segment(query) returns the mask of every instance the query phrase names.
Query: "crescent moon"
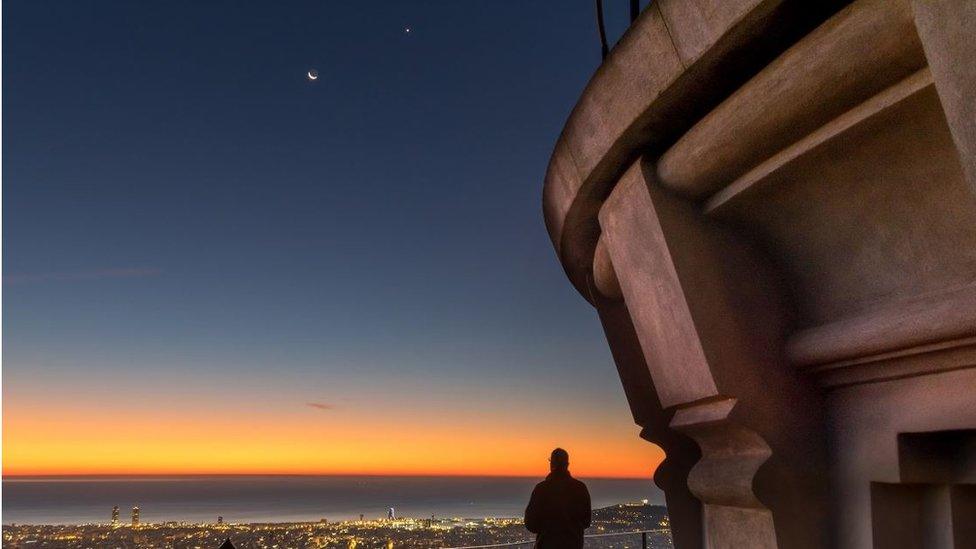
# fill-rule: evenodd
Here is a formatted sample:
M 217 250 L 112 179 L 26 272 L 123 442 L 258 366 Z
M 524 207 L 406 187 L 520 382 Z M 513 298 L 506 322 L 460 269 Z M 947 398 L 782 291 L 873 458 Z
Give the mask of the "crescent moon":
M 317 73 L 315 74 L 314 75 L 312 71 L 309 71 L 307 74 L 307 78 L 312 81 L 317 80 L 318 76 Z

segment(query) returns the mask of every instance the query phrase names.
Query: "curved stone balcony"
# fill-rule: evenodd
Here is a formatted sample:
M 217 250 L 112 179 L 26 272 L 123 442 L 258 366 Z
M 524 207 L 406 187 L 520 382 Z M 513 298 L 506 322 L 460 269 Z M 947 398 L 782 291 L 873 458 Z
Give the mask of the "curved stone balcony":
M 976 516 L 976 209 L 976 2 L 964 0 L 876 0 L 805 2 L 746 0 L 657 0 L 645 9 L 592 77 L 556 144 L 544 182 L 544 215 L 552 241 L 570 281 L 598 311 L 636 422 L 669 455 L 655 477 L 666 493 L 677 547 L 960 547 L 967 535 L 960 516 Z

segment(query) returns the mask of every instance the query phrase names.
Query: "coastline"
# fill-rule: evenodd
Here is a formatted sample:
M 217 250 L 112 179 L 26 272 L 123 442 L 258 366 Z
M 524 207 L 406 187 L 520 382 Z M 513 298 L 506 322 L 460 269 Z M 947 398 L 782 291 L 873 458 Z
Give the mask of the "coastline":
M 233 523 L 287 523 L 352 520 L 362 515 L 367 518 L 386 517 L 389 508 L 394 507 L 398 515 L 424 517 L 520 517 L 532 488 L 542 477 L 430 477 L 249 475 L 245 476 L 111 477 L 31 478 L 3 479 L 4 498 L 3 523 L 64 525 L 108 523 L 113 506 L 118 506 L 125 518 L 133 507 L 140 507 L 142 521 L 155 523 L 178 522 L 201 524 L 215 521 L 218 515 Z M 595 507 L 645 500 L 655 504 L 664 504 L 663 495 L 649 479 L 581 479 L 589 485 Z

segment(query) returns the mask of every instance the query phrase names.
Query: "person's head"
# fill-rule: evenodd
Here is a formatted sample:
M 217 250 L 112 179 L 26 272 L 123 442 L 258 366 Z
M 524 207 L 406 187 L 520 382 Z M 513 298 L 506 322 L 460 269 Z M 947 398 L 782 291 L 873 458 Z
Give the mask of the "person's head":
M 564 471 L 568 470 L 569 462 L 569 456 L 567 451 L 561 448 L 557 448 L 552 451 L 550 458 L 550 467 L 551 471 Z

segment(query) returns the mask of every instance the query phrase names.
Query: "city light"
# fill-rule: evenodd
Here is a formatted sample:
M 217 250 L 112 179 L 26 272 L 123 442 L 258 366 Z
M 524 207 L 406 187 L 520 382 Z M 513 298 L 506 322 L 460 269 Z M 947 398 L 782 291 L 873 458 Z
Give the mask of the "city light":
M 166 522 L 156 523 L 139 521 L 139 507 L 134 507 L 132 524 L 118 525 L 115 521 L 103 524 L 59 525 L 3 525 L 3 547 L 41 546 L 71 541 L 83 547 L 108 548 L 134 545 L 145 548 L 181 546 L 207 549 L 216 548 L 229 538 L 237 547 L 277 548 L 286 547 L 311 547 L 319 549 L 347 549 L 351 547 L 376 547 L 380 546 L 402 548 L 457 547 L 524 541 L 528 536 L 521 518 L 478 518 L 452 517 L 410 518 L 406 517 L 388 518 L 393 514 L 388 509 L 387 518 L 365 518 L 358 520 L 279 523 L 232 523 L 218 516 L 215 523 Z M 631 503 L 594 510 L 590 534 L 600 534 L 651 531 L 649 548 L 672 548 L 665 507 Z M 640 536 L 625 535 L 589 541 L 587 547 L 611 549 L 633 547 Z M 113 519 L 117 513 L 117 507 L 112 510 Z

